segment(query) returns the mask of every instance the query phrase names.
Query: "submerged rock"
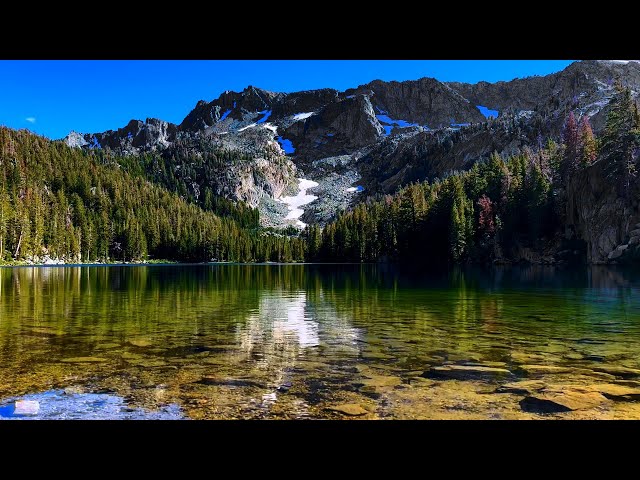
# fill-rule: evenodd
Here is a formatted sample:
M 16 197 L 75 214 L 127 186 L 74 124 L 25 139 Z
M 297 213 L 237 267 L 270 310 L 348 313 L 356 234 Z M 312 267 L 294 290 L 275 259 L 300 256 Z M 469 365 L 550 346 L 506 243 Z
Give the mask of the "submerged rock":
M 371 378 L 365 378 L 362 382 L 365 386 L 372 387 L 392 387 L 398 385 L 402 383 L 402 379 L 398 377 L 371 374 L 367 376 Z
M 565 391 L 545 391 L 538 393 L 530 394 L 520 401 L 520 406 L 524 411 L 536 413 L 558 413 L 579 410 L 592 409 L 608 401 L 603 395 L 597 392 L 582 392 L 574 390 L 567 390 Z
M 247 387 L 266 388 L 266 385 L 252 380 L 244 379 L 224 378 L 213 376 L 207 375 L 195 383 L 198 383 L 210 386 L 242 387 Z
M 498 387 L 494 392 L 498 393 L 530 394 L 537 391 L 544 389 L 546 385 L 544 382 L 537 380 L 524 380 L 526 381 L 513 382 L 502 385 Z
M 590 386 L 593 390 L 612 400 L 640 400 L 640 388 L 633 388 L 631 387 L 613 384 L 602 384 Z
M 601 372 L 613 375 L 627 378 L 628 377 L 640 377 L 640 370 L 632 368 L 620 366 L 600 366 L 592 369 L 597 372 Z
M 520 365 L 518 368 L 527 375 L 540 374 L 547 374 L 568 373 L 572 372 L 573 369 L 569 367 L 564 367 L 548 365 L 527 365 Z
M 445 378 L 462 379 L 482 377 L 505 376 L 509 376 L 513 375 L 510 371 L 504 368 L 483 366 L 463 365 L 445 365 L 441 366 L 432 367 L 428 370 L 424 372 L 423 376 L 430 378 Z
M 341 405 L 327 407 L 327 410 L 336 412 L 344 415 L 351 416 L 360 416 L 365 415 L 369 412 L 361 406 L 357 404 L 343 404 Z

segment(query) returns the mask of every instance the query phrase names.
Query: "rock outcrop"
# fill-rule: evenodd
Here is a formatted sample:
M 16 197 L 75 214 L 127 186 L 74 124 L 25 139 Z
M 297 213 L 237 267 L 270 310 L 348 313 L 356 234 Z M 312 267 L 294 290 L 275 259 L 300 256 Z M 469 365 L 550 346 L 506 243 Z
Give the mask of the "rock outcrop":
M 345 91 L 345 95 L 364 94 L 370 96 L 377 113 L 386 115 L 392 119 L 398 119 L 435 129 L 463 123 L 482 122 L 486 120 L 475 105 L 446 84 L 432 78 L 422 78 L 418 80 L 399 82 L 395 81 L 387 82 L 376 80 L 352 90 Z
M 294 123 L 284 131 L 284 136 L 292 140 L 297 149 L 308 159 L 314 159 L 331 156 L 348 154 L 358 149 L 375 143 L 384 134 L 384 129 L 376 117 L 372 103 L 368 95 L 354 95 L 354 96 L 328 105 L 316 113 L 303 120 Z
M 622 262 L 640 255 L 639 244 L 637 239 L 640 235 L 640 214 L 638 198 L 640 183 L 636 179 L 625 193 L 619 187 L 618 182 L 613 181 L 609 173 L 610 166 L 604 158 L 585 169 L 575 174 L 569 181 L 567 189 L 567 222 L 570 235 L 574 235 L 586 242 L 586 260 L 590 263 L 608 263 L 612 261 Z

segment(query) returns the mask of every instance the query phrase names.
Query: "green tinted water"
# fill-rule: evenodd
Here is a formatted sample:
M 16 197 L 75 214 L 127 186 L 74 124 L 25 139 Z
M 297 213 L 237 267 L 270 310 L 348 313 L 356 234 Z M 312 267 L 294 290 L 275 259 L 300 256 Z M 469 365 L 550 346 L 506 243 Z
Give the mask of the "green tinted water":
M 154 411 L 176 404 L 188 418 L 544 418 L 540 411 L 522 405 L 526 392 L 496 393 L 504 383 L 535 379 L 543 382 L 535 390 L 542 395 L 564 395 L 569 390 L 583 396 L 604 384 L 626 388 L 627 394 L 599 396 L 596 402 L 570 405 L 572 412 L 552 414 L 561 418 L 639 418 L 640 378 L 640 275 L 601 267 L 570 273 L 539 267 L 484 271 L 410 272 L 372 265 L 202 265 L 186 266 L 0 268 L 0 400 L 51 390 L 119 395 L 132 408 Z

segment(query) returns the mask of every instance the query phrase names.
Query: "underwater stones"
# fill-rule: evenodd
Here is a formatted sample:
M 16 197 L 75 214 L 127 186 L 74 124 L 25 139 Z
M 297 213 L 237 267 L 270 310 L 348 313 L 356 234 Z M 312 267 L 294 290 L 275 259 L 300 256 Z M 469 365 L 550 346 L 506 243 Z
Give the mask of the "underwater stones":
M 424 372 L 423 376 L 430 378 L 446 378 L 459 379 L 463 380 L 469 378 L 504 376 L 509 376 L 513 375 L 510 371 L 504 368 L 483 366 L 465 365 L 445 365 L 433 367 Z
M 142 348 L 149 347 L 153 344 L 149 341 L 144 339 L 134 339 L 128 341 L 128 344 L 133 346 Z
M 147 358 L 140 358 L 136 359 L 135 358 L 127 361 L 132 365 L 144 368 L 148 368 L 163 367 L 167 366 L 167 362 L 159 359 Z
M 616 384 L 621 385 L 640 388 L 640 381 L 626 380 L 616 380 Z
M 634 388 L 627 386 L 612 384 L 598 384 L 596 385 L 589 386 L 589 388 L 601 394 L 607 398 L 614 400 L 640 400 L 640 388 Z
M 80 386 L 69 386 L 65 388 L 64 387 L 63 394 L 66 395 L 70 395 L 83 394 L 84 392 L 84 388 Z
M 582 374 L 592 378 L 596 378 L 602 380 L 611 381 L 615 381 L 616 377 L 612 375 L 606 373 L 600 372 L 596 372 L 591 370 L 583 369 L 579 369 L 578 372 Z
M 620 377 L 627 378 L 640 377 L 640 370 L 632 368 L 620 366 L 606 365 L 602 366 L 594 367 L 593 370 L 597 372 L 601 372 Z
M 334 412 L 340 413 L 347 416 L 360 416 L 365 415 L 369 412 L 361 406 L 357 404 L 340 404 L 342 405 L 330 406 L 325 409 Z
M 520 405 L 523 410 L 527 412 L 538 413 L 559 413 L 579 410 L 592 409 L 608 401 L 600 392 L 585 392 L 573 390 L 555 391 L 544 391 L 530 394 L 520 401 Z
M 573 352 L 565 355 L 564 356 L 565 359 L 572 360 L 584 360 L 585 358 L 582 354 Z
M 125 360 L 136 360 L 144 357 L 141 356 L 141 355 L 128 352 L 124 352 L 123 354 L 122 352 L 121 358 Z
M 466 362 L 462 364 L 465 366 L 478 366 L 489 367 L 506 368 L 507 366 L 506 362 L 496 361 L 469 361 L 471 362 Z
M 221 377 L 210 375 L 204 375 L 200 380 L 196 382 L 201 384 L 211 386 L 236 387 L 247 387 L 266 388 L 266 385 L 252 380 L 246 379 L 242 379 Z
M 537 380 L 524 380 L 526 381 L 513 382 L 501 385 L 495 391 L 495 393 L 503 393 L 526 394 L 530 394 L 537 391 L 544 389 L 546 385 L 544 382 Z
M 549 354 L 543 353 L 532 353 L 516 351 L 512 351 L 510 354 L 512 361 L 522 364 L 533 364 L 539 362 L 548 362 L 553 361 L 555 357 Z
M 59 360 L 64 363 L 100 363 L 105 362 L 108 360 L 106 359 L 101 357 L 87 356 L 85 357 L 72 357 Z
M 522 365 L 519 365 L 518 369 L 527 375 L 545 374 L 549 374 L 570 373 L 573 369 L 569 367 L 564 367 L 548 365 L 541 365 L 526 364 Z
M 292 383 L 288 382 L 287 382 L 280 385 L 276 388 L 277 391 L 281 393 L 287 393 L 291 388 L 293 386 Z
M 392 387 L 398 385 L 402 383 L 402 379 L 398 377 L 389 376 L 381 375 L 369 374 L 366 376 L 370 378 L 363 379 L 360 383 L 362 383 L 366 386 L 373 387 Z

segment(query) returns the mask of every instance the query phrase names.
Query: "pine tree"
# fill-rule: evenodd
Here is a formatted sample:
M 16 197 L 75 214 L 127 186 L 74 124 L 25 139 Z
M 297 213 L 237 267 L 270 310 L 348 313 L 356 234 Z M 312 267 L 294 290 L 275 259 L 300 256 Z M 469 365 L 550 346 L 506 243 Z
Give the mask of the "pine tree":
M 595 162 L 597 155 L 597 143 L 590 124 L 588 116 L 584 115 L 581 120 L 579 131 L 579 164 L 583 167 L 588 166 Z
M 563 163 L 561 167 L 562 178 L 565 182 L 575 169 L 578 156 L 578 144 L 579 142 L 578 127 L 574 113 L 570 111 L 565 122 L 562 135 L 564 146 L 564 150 Z
M 462 260 L 470 250 L 472 241 L 473 227 L 473 203 L 467 198 L 463 188 L 461 179 L 458 177 L 453 177 L 451 181 L 452 183 L 452 201 L 450 229 L 450 250 L 451 256 L 455 262 Z
M 640 143 L 640 120 L 638 115 L 637 108 L 632 99 L 630 89 L 623 88 L 620 84 L 616 84 L 617 93 L 610 103 L 610 109 L 602 139 L 601 152 L 609 168 L 609 176 L 618 184 L 620 192 L 626 197 L 629 193 L 630 180 L 636 175 L 636 165 Z

